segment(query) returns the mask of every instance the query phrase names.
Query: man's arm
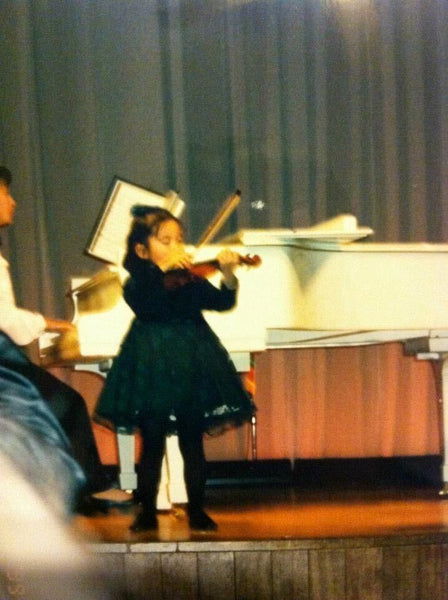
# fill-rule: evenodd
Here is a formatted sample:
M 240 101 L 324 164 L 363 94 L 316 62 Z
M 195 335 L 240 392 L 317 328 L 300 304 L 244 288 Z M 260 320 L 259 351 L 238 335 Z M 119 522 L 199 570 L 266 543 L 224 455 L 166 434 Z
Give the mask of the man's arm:
M 26 345 L 34 341 L 46 330 L 60 332 L 72 329 L 73 325 L 69 322 L 56 319 L 48 319 L 38 313 L 17 307 L 15 303 L 14 295 L 9 273 L 9 267 L 7 261 L 0 255 L 0 330 L 10 337 L 17 345 L 22 346 Z

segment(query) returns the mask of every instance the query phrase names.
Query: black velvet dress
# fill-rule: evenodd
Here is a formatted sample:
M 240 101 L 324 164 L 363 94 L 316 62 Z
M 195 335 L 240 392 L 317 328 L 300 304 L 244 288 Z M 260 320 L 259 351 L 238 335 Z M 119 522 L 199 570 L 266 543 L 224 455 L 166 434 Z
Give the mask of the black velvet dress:
M 139 423 L 152 417 L 167 417 L 172 425 L 170 433 L 176 433 L 176 415 L 195 420 L 205 432 L 213 433 L 250 421 L 255 409 L 250 397 L 244 388 L 228 353 L 203 317 L 202 309 L 224 311 L 232 308 L 236 301 L 236 290 L 231 290 L 222 285 L 220 290 L 205 279 L 195 278 L 173 289 L 167 289 L 164 273 L 152 262 L 138 259 L 124 287 L 124 297 L 136 316 L 109 373 L 96 410 L 96 419 L 104 423 L 111 423 L 117 431 L 131 433 L 139 427 Z

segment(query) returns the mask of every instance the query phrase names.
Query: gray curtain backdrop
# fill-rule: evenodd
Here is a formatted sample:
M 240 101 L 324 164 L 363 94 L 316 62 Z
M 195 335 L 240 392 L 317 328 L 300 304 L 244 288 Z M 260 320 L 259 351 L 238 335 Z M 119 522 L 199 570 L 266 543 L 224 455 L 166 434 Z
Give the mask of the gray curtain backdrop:
M 240 187 L 244 199 L 221 233 L 241 228 L 304 227 L 341 213 L 353 213 L 361 224 L 375 229 L 374 241 L 446 241 L 448 231 L 448 1 L 435 0 L 0 0 L 0 160 L 14 171 L 13 192 L 18 203 L 16 223 L 3 237 L 3 249 L 10 260 L 20 303 L 56 316 L 67 316 L 70 310 L 64 296 L 69 276 L 94 274 L 102 265 L 82 253 L 114 175 L 158 191 L 177 190 L 187 203 L 186 219 L 190 241 L 194 243 L 230 192 Z

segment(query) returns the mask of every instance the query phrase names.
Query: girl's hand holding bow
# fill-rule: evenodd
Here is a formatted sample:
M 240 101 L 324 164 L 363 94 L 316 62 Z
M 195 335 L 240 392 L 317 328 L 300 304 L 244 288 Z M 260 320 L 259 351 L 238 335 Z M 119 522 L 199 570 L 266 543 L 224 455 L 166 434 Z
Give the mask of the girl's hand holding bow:
M 184 248 L 173 248 L 167 255 L 167 256 L 157 262 L 160 269 L 165 272 L 170 270 L 177 269 L 188 269 L 191 267 L 192 261 L 191 255 L 185 252 Z

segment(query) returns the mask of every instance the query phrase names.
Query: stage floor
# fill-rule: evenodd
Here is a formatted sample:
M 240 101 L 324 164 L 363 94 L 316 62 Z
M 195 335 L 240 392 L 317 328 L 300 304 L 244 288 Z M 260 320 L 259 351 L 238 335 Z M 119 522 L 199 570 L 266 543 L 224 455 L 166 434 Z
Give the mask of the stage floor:
M 211 533 L 190 532 L 183 507 L 177 506 L 170 512 L 158 514 L 159 531 L 135 534 L 129 531 L 136 509 L 123 513 L 115 510 L 106 515 L 91 517 L 77 517 L 75 523 L 109 576 L 114 576 L 114 588 L 124 585 L 133 600 L 262 600 L 430 600 L 448 598 L 448 498 L 438 496 L 438 488 L 373 488 L 310 490 L 278 484 L 207 488 L 207 511 L 218 523 L 219 531 Z
M 127 544 L 153 542 L 291 540 L 366 537 L 434 535 L 448 542 L 448 497 L 439 497 L 437 489 L 371 489 L 310 491 L 282 485 L 272 486 L 247 486 L 207 489 L 207 510 L 219 525 L 218 531 L 210 533 L 193 532 L 189 530 L 183 505 L 175 506 L 171 511 L 158 513 L 159 529 L 155 532 L 133 533 L 128 530 L 135 516 L 136 507 L 121 511 L 113 509 L 106 515 L 97 515 L 90 517 L 76 516 L 75 526 L 88 541 L 99 543 L 123 543 Z

